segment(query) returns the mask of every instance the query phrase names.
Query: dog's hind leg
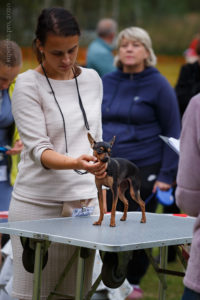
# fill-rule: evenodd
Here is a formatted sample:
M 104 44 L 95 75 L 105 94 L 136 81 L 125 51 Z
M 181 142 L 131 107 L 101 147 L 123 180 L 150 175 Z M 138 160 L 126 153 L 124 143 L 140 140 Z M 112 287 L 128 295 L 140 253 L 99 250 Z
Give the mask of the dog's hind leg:
M 116 226 L 115 221 L 116 208 L 118 200 L 118 189 L 117 184 L 116 186 L 112 186 L 114 187 L 110 190 L 112 190 L 112 199 L 113 197 L 112 205 L 111 216 L 110 225 L 111 227 L 115 227 Z
M 140 222 L 142 223 L 146 223 L 146 219 L 145 208 L 145 202 L 141 199 L 140 192 L 141 191 L 138 191 L 137 200 L 138 198 L 138 203 L 141 209 L 142 213 L 142 217 Z
M 127 181 L 123 181 L 123 183 L 122 181 L 118 188 L 119 199 L 123 202 L 124 206 L 124 212 L 122 218 L 119 220 L 124 221 L 127 219 L 128 204 L 128 201 L 125 196 L 125 192 L 129 187 L 129 183 Z
M 140 207 L 142 212 L 142 217 L 140 222 L 142 223 L 146 223 L 145 206 L 145 202 L 141 199 L 139 187 L 136 187 L 134 181 L 133 177 L 128 179 L 130 186 L 130 194 L 133 200 L 137 202 Z
M 102 186 L 97 186 L 98 192 L 98 199 L 99 203 L 100 215 L 98 221 L 94 222 L 93 225 L 101 225 L 102 221 L 104 217 L 104 210 L 103 201 L 103 197 Z

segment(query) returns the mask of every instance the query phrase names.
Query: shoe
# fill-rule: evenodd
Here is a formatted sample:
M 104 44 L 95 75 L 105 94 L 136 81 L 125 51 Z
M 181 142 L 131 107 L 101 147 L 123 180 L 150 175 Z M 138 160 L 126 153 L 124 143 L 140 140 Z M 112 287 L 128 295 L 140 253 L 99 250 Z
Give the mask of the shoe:
M 92 295 L 91 300 L 106 300 L 110 299 L 108 297 L 108 292 L 105 288 L 105 290 L 101 290 L 97 291 Z
M 131 291 L 131 295 L 130 293 L 125 300 L 133 300 L 142 299 L 143 297 L 143 290 L 142 292 L 141 288 L 134 287 L 132 293 Z

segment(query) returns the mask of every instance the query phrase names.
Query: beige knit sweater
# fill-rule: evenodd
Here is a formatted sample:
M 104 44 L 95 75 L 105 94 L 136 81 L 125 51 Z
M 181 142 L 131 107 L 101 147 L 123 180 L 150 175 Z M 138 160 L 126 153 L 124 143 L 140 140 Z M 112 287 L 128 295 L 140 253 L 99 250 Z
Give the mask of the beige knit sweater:
M 52 149 L 62 154 L 66 154 L 66 148 L 64 136 L 63 122 L 60 113 L 45 77 L 39 73 L 33 70 L 29 70 L 18 76 L 13 96 L 13 113 L 19 133 L 24 144 L 24 149 L 21 154 L 21 160 L 19 166 L 19 171 L 14 188 L 14 192 L 21 197 L 42 200 L 67 201 L 92 198 L 96 197 L 97 193 L 93 175 L 89 174 L 83 175 L 79 175 L 72 170 L 59 170 L 45 169 L 41 164 L 41 154 L 46 149 Z M 77 157 L 83 154 L 92 154 L 81 110 L 80 110 L 75 80 L 56 80 L 50 79 L 50 81 L 65 119 L 67 136 L 68 156 Z M 81 97 L 86 113 L 90 127 L 90 131 L 95 139 L 101 140 L 102 134 L 101 113 L 102 91 L 102 86 L 101 79 L 95 71 L 90 69 L 81 68 L 81 74 L 77 77 Z

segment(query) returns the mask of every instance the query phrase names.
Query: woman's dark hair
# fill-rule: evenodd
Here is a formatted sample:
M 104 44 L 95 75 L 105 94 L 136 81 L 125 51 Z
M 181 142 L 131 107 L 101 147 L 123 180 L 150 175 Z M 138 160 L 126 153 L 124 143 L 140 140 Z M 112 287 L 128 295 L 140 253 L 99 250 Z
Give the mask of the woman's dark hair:
M 47 33 L 52 33 L 59 36 L 64 36 L 64 37 L 77 35 L 80 36 L 80 29 L 78 23 L 73 15 L 68 11 L 63 8 L 59 7 L 55 7 L 53 8 L 43 9 L 40 15 L 39 15 L 36 29 L 35 34 L 36 36 L 33 42 L 33 48 L 37 58 L 38 62 L 41 63 L 42 61 L 42 56 L 39 50 L 36 45 L 36 40 L 38 39 L 41 43 L 43 45 L 45 44 L 47 37 Z

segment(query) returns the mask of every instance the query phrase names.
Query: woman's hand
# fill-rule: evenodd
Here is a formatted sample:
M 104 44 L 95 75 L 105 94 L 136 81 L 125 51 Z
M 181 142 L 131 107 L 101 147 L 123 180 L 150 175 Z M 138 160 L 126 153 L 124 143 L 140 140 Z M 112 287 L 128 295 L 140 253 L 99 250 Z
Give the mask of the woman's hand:
M 93 174 L 99 179 L 104 178 L 106 175 L 107 163 L 97 162 L 97 158 L 93 156 L 87 155 L 81 155 L 81 156 L 77 158 L 77 165 L 76 169 L 83 169 Z M 92 160 L 95 163 L 91 163 Z
M 61 154 L 50 149 L 47 149 L 42 152 L 41 158 L 41 162 L 43 166 L 49 169 L 64 170 L 70 169 L 85 170 L 95 175 L 96 177 L 100 179 L 105 177 L 106 175 L 107 164 L 106 163 L 98 162 L 96 157 L 91 155 L 84 154 L 77 158 L 74 158 L 70 156 Z
M 165 191 L 169 190 L 171 187 L 171 185 L 164 182 L 158 181 L 156 181 L 153 187 L 153 188 L 152 192 L 155 193 L 157 188 L 157 186 L 160 190 Z
M 21 140 L 17 140 L 14 145 L 14 147 L 7 151 L 6 152 L 7 155 L 13 155 L 21 153 L 21 152 L 23 148 L 23 142 L 22 144 Z

